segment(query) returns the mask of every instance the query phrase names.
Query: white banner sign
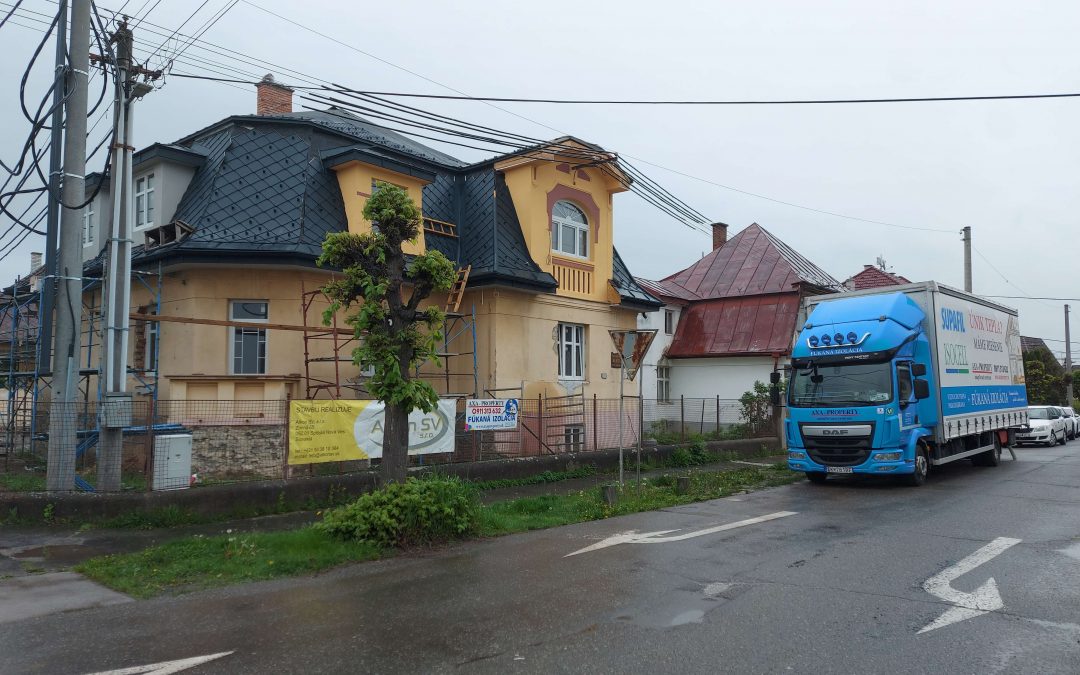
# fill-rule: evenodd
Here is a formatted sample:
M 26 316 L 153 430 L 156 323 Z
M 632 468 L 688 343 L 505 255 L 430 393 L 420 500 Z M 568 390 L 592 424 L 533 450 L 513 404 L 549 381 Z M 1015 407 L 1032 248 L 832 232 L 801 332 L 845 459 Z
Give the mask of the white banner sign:
M 465 426 L 465 431 L 484 430 L 501 430 L 514 429 L 518 428 L 519 404 L 518 399 L 468 399 L 466 403 Z

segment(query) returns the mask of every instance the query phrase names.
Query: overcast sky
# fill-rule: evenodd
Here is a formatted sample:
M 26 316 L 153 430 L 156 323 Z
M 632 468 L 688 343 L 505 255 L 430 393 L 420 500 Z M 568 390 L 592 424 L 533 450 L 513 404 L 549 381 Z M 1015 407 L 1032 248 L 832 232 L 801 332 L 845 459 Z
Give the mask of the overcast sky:
M 566 98 L 779 99 L 895 97 L 1067 92 L 1080 90 L 1080 65 L 1075 50 L 1080 4 L 1072 2 L 798 0 L 702 2 L 422 2 L 361 3 L 325 1 L 241 0 L 203 38 L 270 63 L 360 89 L 450 93 L 432 81 L 475 95 Z M 629 157 L 646 173 L 710 218 L 731 224 L 733 233 L 756 221 L 842 281 L 882 255 L 897 274 L 963 286 L 961 226 L 973 227 L 975 292 L 999 295 L 1080 296 L 1075 260 L 1080 256 L 1080 98 L 1054 100 L 772 107 L 566 106 L 540 104 L 419 102 L 428 109 L 530 136 L 572 134 Z M 693 263 L 712 246 L 708 236 L 681 225 L 630 193 L 616 196 L 616 245 L 635 275 L 660 279 Z M 173 78 L 138 106 L 136 145 L 172 141 L 231 114 L 255 112 L 254 89 Z M 41 33 L 9 24 L 0 31 L 1 156 L 11 158 L 28 127 L 17 107 L 19 79 Z M 1049 339 L 1064 338 L 1061 302 L 1002 300 L 1020 309 L 1022 332 Z M 192 0 L 161 0 L 147 20 L 173 30 L 200 4 Z M 926 232 L 870 224 L 772 202 L 730 188 L 831 212 L 946 232 Z M 32 238 L 0 264 L 3 279 L 26 272 L 30 252 L 43 246 Z M 29 89 L 39 99 L 50 75 L 53 47 L 47 46 Z M 269 15 L 257 4 L 366 52 L 355 51 Z M 199 26 L 228 0 L 210 0 L 183 32 Z M 162 41 L 147 28 L 136 32 L 136 44 L 156 48 Z M 24 8 L 45 13 L 56 11 L 49 0 L 26 0 Z M 482 159 L 482 152 L 439 146 L 464 160 Z M 117 9 L 124 0 L 99 0 L 99 8 Z M 186 56 L 226 61 L 194 48 Z M 205 65 L 192 62 L 176 69 L 207 72 Z M 130 0 L 127 11 L 138 10 L 144 0 Z M 274 72 L 279 82 L 291 82 L 287 72 Z M 259 75 L 274 69 L 240 66 Z

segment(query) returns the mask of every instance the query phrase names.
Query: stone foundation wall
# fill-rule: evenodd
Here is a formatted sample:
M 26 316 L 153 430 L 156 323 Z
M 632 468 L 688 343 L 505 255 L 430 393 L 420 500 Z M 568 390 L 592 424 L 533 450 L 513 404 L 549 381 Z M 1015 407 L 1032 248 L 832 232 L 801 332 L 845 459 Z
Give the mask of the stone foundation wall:
M 282 478 L 286 431 L 284 424 L 252 424 L 248 425 L 188 425 L 193 432 L 192 471 L 198 474 L 200 480 L 244 478 Z

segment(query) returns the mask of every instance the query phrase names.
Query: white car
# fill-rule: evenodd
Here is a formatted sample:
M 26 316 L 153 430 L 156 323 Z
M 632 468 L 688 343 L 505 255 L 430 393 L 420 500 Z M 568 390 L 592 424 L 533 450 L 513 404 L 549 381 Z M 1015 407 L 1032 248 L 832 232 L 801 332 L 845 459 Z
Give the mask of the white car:
M 1060 408 L 1052 406 L 1028 406 L 1028 426 L 1016 434 L 1016 441 L 1018 445 L 1028 443 L 1037 444 L 1041 443 L 1049 447 L 1057 443 L 1064 445 L 1067 440 L 1067 431 L 1065 417 Z
M 1067 436 L 1068 440 L 1076 439 L 1080 434 L 1080 418 L 1071 406 L 1067 406 L 1059 407 L 1065 417 Z

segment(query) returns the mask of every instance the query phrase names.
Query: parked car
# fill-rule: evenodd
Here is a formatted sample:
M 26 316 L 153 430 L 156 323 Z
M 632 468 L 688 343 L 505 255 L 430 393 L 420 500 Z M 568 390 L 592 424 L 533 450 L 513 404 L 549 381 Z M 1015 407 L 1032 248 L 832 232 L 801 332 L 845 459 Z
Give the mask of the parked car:
M 1020 430 L 1016 435 L 1016 441 L 1018 445 L 1027 444 L 1044 444 L 1049 447 L 1057 443 L 1064 445 L 1067 440 L 1066 419 L 1061 409 L 1054 406 L 1028 406 L 1028 426 Z
M 1060 408 L 1065 418 L 1067 435 L 1068 440 L 1076 439 L 1080 434 L 1080 418 L 1071 406 L 1065 406 Z

